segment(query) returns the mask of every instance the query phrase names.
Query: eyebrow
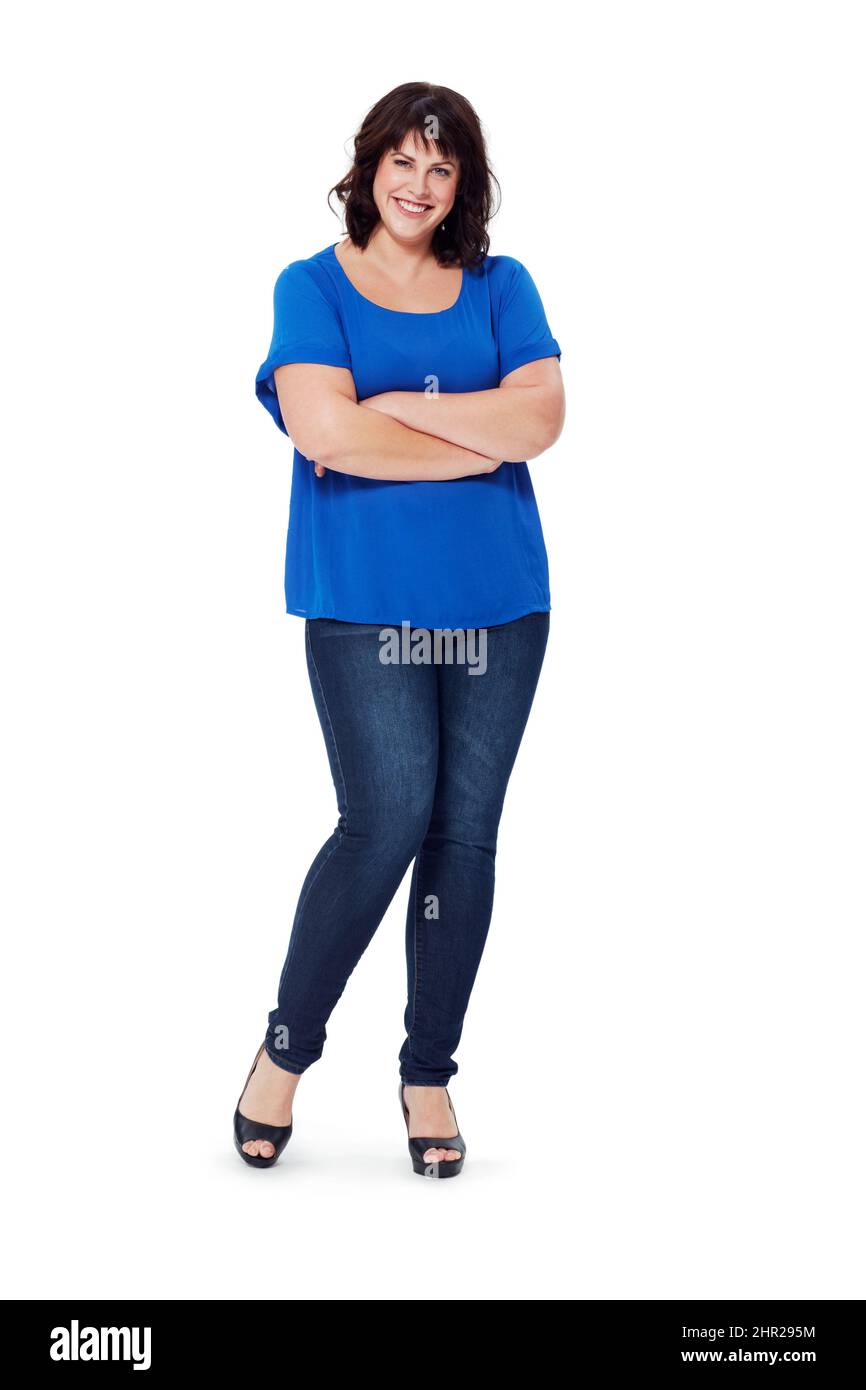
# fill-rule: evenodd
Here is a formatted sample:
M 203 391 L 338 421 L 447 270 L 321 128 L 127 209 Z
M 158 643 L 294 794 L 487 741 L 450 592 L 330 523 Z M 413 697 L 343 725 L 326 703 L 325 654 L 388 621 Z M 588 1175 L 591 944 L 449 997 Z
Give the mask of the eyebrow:
M 408 154 L 402 150 L 394 149 L 391 154 L 416 162 L 415 156 Z M 454 160 L 447 158 L 434 160 L 434 166 L 437 166 L 446 164 L 454 166 Z

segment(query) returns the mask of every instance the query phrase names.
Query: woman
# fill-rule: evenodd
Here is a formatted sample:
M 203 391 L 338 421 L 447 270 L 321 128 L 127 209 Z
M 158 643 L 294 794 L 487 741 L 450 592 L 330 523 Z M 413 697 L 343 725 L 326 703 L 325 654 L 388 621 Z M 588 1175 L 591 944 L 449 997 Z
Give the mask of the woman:
M 257 395 L 295 447 L 285 574 L 286 612 L 304 616 L 308 669 L 337 795 L 339 823 L 310 866 L 299 899 L 275 1008 L 235 1113 L 235 1145 L 248 1164 L 274 1164 L 290 1135 L 293 1098 L 300 1076 L 322 1054 L 327 1020 L 413 860 L 406 936 L 408 995 L 400 1068 L 400 1096 L 414 1171 L 446 1178 L 460 1173 L 466 1149 L 446 1090 L 491 916 L 497 832 L 505 791 L 535 691 L 547 641 L 550 605 L 546 552 L 527 464 L 558 439 L 565 414 L 558 355 L 535 285 L 518 260 L 487 255 L 493 181 L 479 120 L 467 100 L 447 88 L 410 82 L 374 105 L 356 136 L 354 166 L 334 191 L 345 207 L 347 239 L 283 269 L 276 282 L 271 350 L 256 379 Z

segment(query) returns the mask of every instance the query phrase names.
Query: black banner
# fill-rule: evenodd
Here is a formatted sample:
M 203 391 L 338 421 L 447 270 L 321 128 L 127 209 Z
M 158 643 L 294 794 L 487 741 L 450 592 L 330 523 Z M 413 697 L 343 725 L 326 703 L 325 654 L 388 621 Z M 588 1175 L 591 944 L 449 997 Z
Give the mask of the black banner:
M 472 1337 L 473 1369 L 484 1370 L 481 1358 L 491 1357 L 486 1375 L 506 1351 L 518 1351 L 552 1370 L 551 1357 L 564 1358 L 577 1377 L 586 1369 L 667 1374 L 676 1368 L 698 1376 L 703 1368 L 738 1366 L 798 1375 L 855 1370 L 863 1343 L 863 1301 L 563 1301 L 568 1308 L 561 1320 L 552 1313 L 550 1329 L 539 1334 L 537 1308 L 524 1325 L 513 1317 L 500 1345 L 491 1345 L 475 1311 Z M 333 1375 L 342 1351 L 346 1366 L 371 1375 L 368 1340 L 351 1332 L 321 1341 L 321 1313 L 315 1314 L 308 1334 L 308 1318 L 280 1301 L 72 1301 L 64 1302 L 9 1302 L 3 1305 L 4 1343 L 17 1368 L 56 1375 L 115 1373 L 156 1375 L 209 1368 L 253 1380 L 294 1375 L 297 1364 L 322 1360 L 321 1375 Z M 402 1354 L 411 1351 L 406 1334 L 397 1343 Z M 418 1365 L 418 1347 L 412 1347 L 414 1365 Z

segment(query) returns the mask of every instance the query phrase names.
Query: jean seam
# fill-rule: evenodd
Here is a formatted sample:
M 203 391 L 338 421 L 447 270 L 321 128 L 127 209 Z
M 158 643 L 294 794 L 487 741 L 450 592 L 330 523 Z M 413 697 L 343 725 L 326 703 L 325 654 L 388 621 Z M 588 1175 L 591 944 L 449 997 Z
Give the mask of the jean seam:
M 421 869 L 423 857 L 423 845 L 418 849 L 415 879 L 415 888 L 413 906 L 413 940 L 414 970 L 412 1012 L 412 1022 L 407 1038 L 410 1055 L 414 1058 L 412 1039 L 417 1019 L 417 1001 L 419 970 L 418 939 L 418 899 L 421 877 Z
M 305 630 L 306 644 L 327 721 L 327 726 L 333 748 L 339 774 L 340 784 L 338 795 L 348 809 L 347 794 L 344 773 L 332 721 L 311 642 L 308 621 Z M 339 822 L 335 832 L 336 840 L 308 885 L 305 893 L 296 910 L 295 925 L 300 926 L 309 897 L 320 875 L 342 843 L 343 835 Z M 278 997 L 282 992 L 294 951 L 294 944 L 297 938 L 295 930 L 292 930 L 292 941 L 279 982 Z M 342 821 L 342 814 L 338 803 L 338 812 Z
M 307 646 L 326 717 L 331 741 L 334 751 L 340 779 L 340 790 L 343 802 L 348 807 L 346 783 L 336 738 L 323 686 L 314 653 L 310 636 L 309 623 L 306 629 L 306 636 Z
M 342 843 L 342 834 L 339 830 L 336 832 L 337 840 L 323 860 L 309 884 L 302 900 L 297 906 L 295 921 L 295 927 L 299 927 L 311 892 L 320 875 Z M 278 989 L 278 997 L 282 990 L 294 952 L 294 943 L 297 939 L 297 934 L 293 928 L 292 935 L 292 943 L 282 973 Z

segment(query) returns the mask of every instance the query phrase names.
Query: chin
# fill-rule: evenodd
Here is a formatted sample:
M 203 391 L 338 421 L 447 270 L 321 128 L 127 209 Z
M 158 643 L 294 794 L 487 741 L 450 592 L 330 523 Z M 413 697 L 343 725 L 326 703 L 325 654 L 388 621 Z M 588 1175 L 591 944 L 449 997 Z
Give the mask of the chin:
M 433 230 L 433 226 L 419 227 L 408 226 L 398 217 L 389 218 L 387 224 L 396 237 L 402 240 L 411 241 L 428 234 Z
M 433 232 L 444 217 L 431 215 L 424 219 L 415 222 L 404 217 L 399 211 L 393 208 L 389 199 L 384 215 L 379 208 L 380 219 L 397 238 L 408 241 L 415 240 L 419 235 L 426 236 Z

